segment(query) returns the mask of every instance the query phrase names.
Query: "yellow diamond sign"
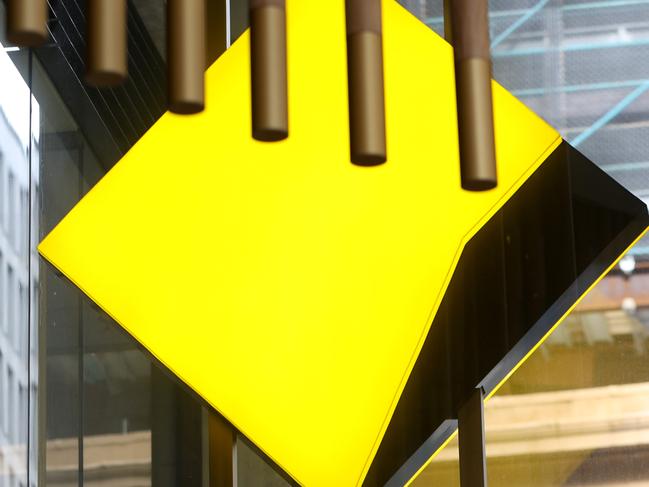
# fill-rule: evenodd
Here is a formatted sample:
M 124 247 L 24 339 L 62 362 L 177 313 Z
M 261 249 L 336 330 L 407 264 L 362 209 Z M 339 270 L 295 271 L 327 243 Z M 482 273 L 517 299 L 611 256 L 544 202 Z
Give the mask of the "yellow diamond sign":
M 464 245 L 561 142 L 559 135 L 503 89 L 494 85 L 499 188 L 479 194 L 460 190 L 452 48 L 392 0 L 383 0 L 388 160 L 382 167 L 362 168 L 349 164 L 344 1 L 288 0 L 288 29 L 290 138 L 270 145 L 251 140 L 250 127 L 249 37 L 246 33 L 207 71 L 207 111 L 187 118 L 166 113 L 42 243 L 39 251 L 184 382 L 221 413 L 299 483 L 310 486 L 353 486 L 362 484 Z

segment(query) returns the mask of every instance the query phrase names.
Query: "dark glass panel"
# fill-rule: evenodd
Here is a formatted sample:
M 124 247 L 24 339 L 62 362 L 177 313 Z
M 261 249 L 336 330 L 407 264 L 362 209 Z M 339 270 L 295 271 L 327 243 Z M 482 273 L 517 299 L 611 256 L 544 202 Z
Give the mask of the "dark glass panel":
M 646 207 L 588 160 L 577 158 L 575 150 L 564 143 L 557 148 L 504 205 L 471 239 L 463 250 L 423 348 L 412 371 L 365 482 L 367 486 L 382 485 L 405 464 L 410 464 L 411 476 L 421 465 L 420 449 L 434 438 L 445 420 L 456 418 L 456 413 L 476 387 L 481 387 L 488 393 L 494 389 L 563 316 L 582 294 L 633 241 L 649 223 Z M 580 206 L 574 214 L 575 203 L 586 199 L 608 203 Z M 583 255 L 584 268 L 577 269 L 575 255 Z M 602 206 L 613 216 L 602 224 Z M 581 237 L 584 233 L 592 237 L 587 240 Z M 437 446 L 446 438 L 440 437 Z

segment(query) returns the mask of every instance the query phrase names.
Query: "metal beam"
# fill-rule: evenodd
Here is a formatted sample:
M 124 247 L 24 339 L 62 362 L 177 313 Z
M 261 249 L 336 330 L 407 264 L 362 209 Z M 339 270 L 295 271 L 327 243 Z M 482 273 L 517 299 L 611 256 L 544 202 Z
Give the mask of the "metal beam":
M 224 420 L 220 415 L 210 410 L 208 414 L 209 460 L 209 487 L 236 487 L 236 456 L 235 452 L 236 444 L 236 433 L 231 425 Z
M 477 388 L 458 412 L 459 438 L 459 454 L 461 487 L 487 487 L 486 452 L 484 425 L 484 394 L 482 388 Z
M 525 14 L 520 17 L 507 28 L 492 40 L 491 45 L 492 49 L 496 48 L 499 44 L 506 40 L 509 36 L 525 24 L 548 4 L 550 0 L 540 0 L 538 3 L 528 10 Z
M 611 8 L 632 6 L 645 5 L 649 5 L 649 0 L 607 0 L 605 1 L 599 1 L 584 3 L 565 5 L 558 7 L 559 11 L 594 10 L 594 9 Z M 490 19 L 496 19 L 522 15 L 526 15 L 529 9 L 513 9 L 509 10 L 492 10 L 489 14 Z M 435 25 L 440 25 L 444 23 L 444 18 L 440 16 L 423 19 L 424 23 L 430 26 Z
M 648 81 L 638 87 L 626 96 L 610 109 L 588 128 L 581 133 L 570 142 L 576 148 L 593 135 L 622 112 L 649 89 L 649 81 Z
M 587 91 L 610 90 L 625 88 L 635 88 L 649 81 L 648 79 L 641 79 L 639 80 L 632 80 L 592 83 L 579 84 L 559 86 L 553 86 L 533 88 L 527 88 L 515 90 L 511 90 L 512 94 L 519 98 L 524 97 L 542 96 L 547 94 L 556 93 L 575 93 Z
M 519 49 L 505 50 L 497 51 L 492 54 L 492 57 L 499 58 L 520 57 L 545 54 L 549 52 L 577 52 L 609 49 L 629 47 L 643 47 L 649 45 L 649 39 L 639 39 L 634 41 L 612 41 L 579 43 L 564 45 L 556 47 L 535 47 Z

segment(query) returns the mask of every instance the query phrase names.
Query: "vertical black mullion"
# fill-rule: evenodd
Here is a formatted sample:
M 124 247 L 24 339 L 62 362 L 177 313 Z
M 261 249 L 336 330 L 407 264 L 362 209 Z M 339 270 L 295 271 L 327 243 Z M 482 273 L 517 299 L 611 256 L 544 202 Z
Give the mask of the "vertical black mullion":
M 487 487 L 486 452 L 484 425 L 484 397 L 482 388 L 477 388 L 460 408 L 458 412 L 460 477 L 461 487 Z
M 28 120 L 29 126 L 28 135 L 29 139 L 28 146 L 28 191 L 27 234 L 26 238 L 27 248 L 27 274 L 28 278 L 27 289 L 27 341 L 26 345 L 27 373 L 27 383 L 26 387 L 27 403 L 26 472 L 26 486 L 31 487 L 30 478 L 31 471 L 30 464 L 31 449 L 33 445 L 31 445 L 32 418 L 31 417 L 31 393 L 32 389 L 31 382 L 31 353 L 32 311 L 32 298 L 33 294 L 32 283 L 32 268 L 31 264 L 32 258 L 32 207 L 32 184 L 33 180 L 32 173 L 32 152 L 33 148 L 32 143 L 33 138 L 32 133 L 33 96 L 32 95 L 32 49 L 28 50 L 28 71 L 27 75 L 29 90 L 29 113 Z
M 227 422 L 217 413 L 213 411 L 208 411 L 209 461 L 209 487 L 233 487 L 236 468 L 236 458 L 234 455 L 236 440 L 236 432 L 232 426 Z
M 82 307 L 81 296 L 77 296 L 78 316 L 78 359 L 77 364 L 78 368 L 77 372 L 78 388 L 78 470 L 78 486 L 83 487 L 84 469 L 83 438 L 83 414 L 84 402 L 83 398 L 84 394 L 83 373 L 83 328 L 81 323 L 82 317 Z
M 36 323 L 38 379 L 37 414 L 38 431 L 36 437 L 38 448 L 37 460 L 38 464 L 38 487 L 45 486 L 46 472 L 47 419 L 47 331 L 46 318 L 47 310 L 44 305 L 47 295 L 46 288 L 47 282 L 43 268 L 42 261 L 39 260 L 38 303 L 39 314 Z M 37 208 L 39 225 L 37 231 L 36 239 L 40 241 L 41 235 L 40 222 L 45 221 L 43 213 L 44 185 L 40 177 L 40 193 L 36 195 L 38 202 Z M 41 124 L 37 129 L 39 133 L 39 157 L 37 161 L 39 175 L 45 174 L 41 169 L 41 162 L 43 143 L 41 135 Z M 30 97 L 33 97 L 33 70 L 30 69 Z M 30 134 L 33 127 L 30 115 Z M 30 58 L 35 55 L 32 49 Z
M 85 474 L 84 461 L 84 407 L 85 403 L 84 398 L 85 393 L 84 370 L 84 344 L 83 321 L 83 299 L 81 293 L 77 291 L 78 328 L 78 401 L 78 486 L 83 487 Z M 83 192 L 83 170 L 84 166 L 83 157 L 83 145 L 79 140 L 77 167 L 78 165 L 78 198 L 81 199 Z
M 178 418 L 176 414 L 177 406 L 177 395 L 174 385 L 154 363 L 151 367 L 151 385 L 150 389 L 151 401 L 151 483 L 152 487 L 176 487 L 178 477 L 176 459 L 179 446 L 176 436 Z

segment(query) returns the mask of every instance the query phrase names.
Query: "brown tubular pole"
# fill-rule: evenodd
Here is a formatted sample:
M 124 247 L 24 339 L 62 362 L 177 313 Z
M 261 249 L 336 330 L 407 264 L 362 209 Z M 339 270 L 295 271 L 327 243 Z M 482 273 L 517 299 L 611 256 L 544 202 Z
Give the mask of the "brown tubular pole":
M 9 0 L 7 3 L 7 38 L 10 43 L 17 46 L 30 47 L 36 47 L 46 42 L 48 38 L 47 21 L 47 4 L 46 0 Z
M 205 105 L 205 78 L 206 56 L 206 7 L 205 0 L 167 0 L 167 14 L 168 36 L 167 40 L 168 72 L 168 96 L 169 110 L 175 113 L 184 114 L 194 114 L 203 110 Z
M 456 89 L 462 187 L 467 190 L 480 191 L 494 188 L 497 184 L 497 179 L 491 82 L 491 64 L 489 40 L 488 11 L 487 0 L 449 0 L 451 25 L 450 30 L 446 30 L 447 37 L 452 34 L 455 56 Z
M 127 9 L 126 0 L 88 0 L 87 29 L 87 57 L 86 80 L 91 86 L 104 87 L 114 86 L 124 82 L 127 76 L 127 38 L 126 21 Z
M 253 137 L 258 140 L 270 142 L 285 139 L 288 135 L 287 55 L 286 50 L 286 16 L 284 0 L 250 0 L 250 21 L 251 35 L 250 40 L 251 60 L 252 130 Z
M 386 141 L 382 33 L 381 0 L 346 0 L 347 47 L 348 53 L 348 81 L 349 103 L 350 142 L 351 162 L 357 165 L 366 166 L 380 165 L 387 160 Z

